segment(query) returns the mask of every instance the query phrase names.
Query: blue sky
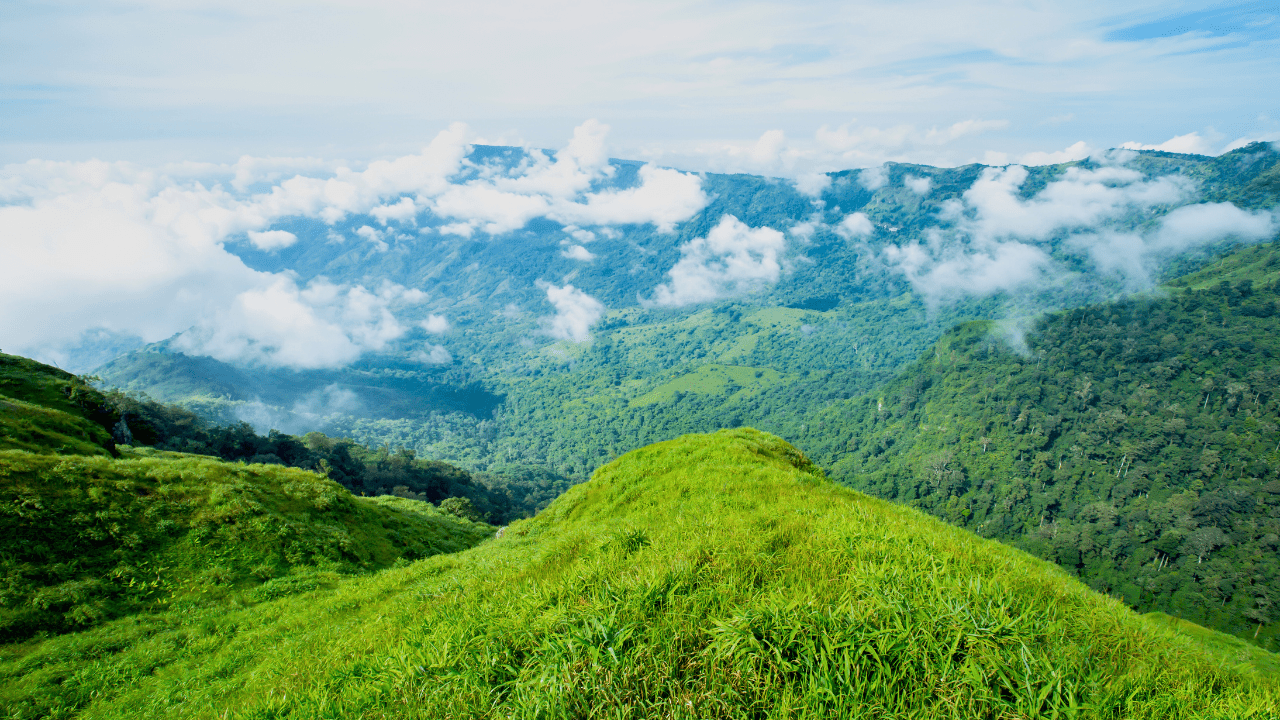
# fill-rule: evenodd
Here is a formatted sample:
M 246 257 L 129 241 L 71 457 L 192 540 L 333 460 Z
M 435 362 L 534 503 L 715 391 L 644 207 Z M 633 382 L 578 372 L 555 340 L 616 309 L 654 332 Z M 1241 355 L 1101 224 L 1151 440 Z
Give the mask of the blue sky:
M 558 148 L 569 130 L 590 117 L 611 125 L 609 153 L 692 169 L 747 170 L 783 175 L 874 164 L 887 159 L 944 164 L 1011 161 L 1134 143 L 1182 149 L 1216 153 L 1239 139 L 1280 139 L 1280 7 L 1274 1 L 1233 4 L 1156 3 L 736 2 L 415 2 L 367 0 L 141 0 L 86 3 L 9 0 L 0 27 L 0 163 L 32 159 L 230 162 L 243 155 L 341 158 L 355 162 L 416 151 L 453 121 L 466 122 L 478 140 Z

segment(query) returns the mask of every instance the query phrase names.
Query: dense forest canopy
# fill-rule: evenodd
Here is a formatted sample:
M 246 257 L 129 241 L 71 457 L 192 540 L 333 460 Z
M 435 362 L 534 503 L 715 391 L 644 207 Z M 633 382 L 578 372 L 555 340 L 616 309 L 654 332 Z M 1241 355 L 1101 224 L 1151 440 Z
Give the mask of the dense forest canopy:
M 1280 336 L 1280 248 L 1264 245 L 1233 254 L 1218 265 L 1179 281 L 1170 291 L 1043 316 L 1024 338 L 1025 347 L 1012 347 L 990 323 L 972 323 L 952 331 L 920 361 L 882 389 L 861 398 L 832 405 L 815 416 L 803 441 L 840 481 L 873 494 L 910 504 L 988 537 L 999 538 L 1063 566 L 1096 588 L 1143 610 L 1157 609 L 1250 638 L 1275 651 L 1280 620 Z

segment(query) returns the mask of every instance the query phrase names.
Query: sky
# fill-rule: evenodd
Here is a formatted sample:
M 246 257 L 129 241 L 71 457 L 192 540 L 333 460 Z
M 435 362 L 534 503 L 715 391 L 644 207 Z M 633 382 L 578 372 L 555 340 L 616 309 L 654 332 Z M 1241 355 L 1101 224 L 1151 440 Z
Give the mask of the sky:
M 1217 5 L 1176 3 L 713 2 L 409 2 L 402 0 L 103 0 L 92 3 L 7 1 L 0 15 L 0 347 L 83 370 L 137 344 L 183 334 L 182 349 L 234 361 L 291 367 L 340 366 L 407 336 L 430 288 L 348 285 L 251 270 L 226 245 L 243 241 L 270 253 L 299 240 L 276 224 L 289 217 L 370 219 L 351 237 L 331 239 L 385 251 L 389 240 L 407 234 L 502 235 L 541 217 L 565 225 L 565 258 L 606 263 L 589 246 L 593 235 L 640 223 L 668 233 L 709 203 L 697 171 L 747 172 L 790 178 L 803 193 L 820 191 L 827 171 L 863 167 L 860 183 L 874 183 L 884 161 L 1005 166 L 975 185 L 962 238 L 923 238 L 886 258 L 919 287 L 990 293 L 994 277 L 1038 282 L 1053 270 L 1035 242 L 1065 226 L 1089 238 L 1098 263 L 1143 284 L 1149 256 L 1219 238 L 1221 228 L 1253 240 L 1272 236 L 1280 218 L 1221 208 L 1181 217 L 1152 237 L 1101 236 L 1098 222 L 1154 198 L 1187 194 L 1116 170 L 1069 178 L 1028 205 L 1014 199 L 1023 174 L 1015 167 L 1097 157 L 1116 147 L 1216 154 L 1258 140 L 1280 141 L 1280 7 L 1275 1 Z M 680 307 L 777 281 L 791 237 L 726 216 L 704 237 L 692 240 L 648 302 Z M 582 342 L 607 308 L 566 280 L 550 278 L 537 287 L 546 297 L 544 332 L 549 338 Z M 477 143 L 558 149 L 510 175 L 471 176 L 464 155 Z M 603 189 L 610 157 L 648 161 L 633 189 Z M 450 363 L 448 318 L 440 315 L 419 355 L 426 364 Z M 871 231 L 865 218 L 849 217 L 838 231 L 851 237 Z M 424 212 L 447 222 L 436 229 L 416 226 Z M 917 178 L 911 192 L 928 194 L 928 180 Z
M 453 122 L 467 123 L 479 141 L 558 148 L 569 130 L 590 117 L 610 125 L 612 154 L 694 170 L 743 170 L 786 176 L 900 160 L 945 165 L 977 161 L 1051 161 L 1128 143 L 1212 154 L 1249 139 L 1280 139 L 1280 93 L 1275 58 L 1280 57 L 1280 7 L 1274 1 L 1218 4 L 1165 2 L 720 2 L 531 0 L 455 3 L 390 0 L 102 0 L 92 3 L 8 0 L 0 28 L 0 164 L 39 159 L 232 162 L 244 155 L 306 157 L 362 162 L 416 151 Z

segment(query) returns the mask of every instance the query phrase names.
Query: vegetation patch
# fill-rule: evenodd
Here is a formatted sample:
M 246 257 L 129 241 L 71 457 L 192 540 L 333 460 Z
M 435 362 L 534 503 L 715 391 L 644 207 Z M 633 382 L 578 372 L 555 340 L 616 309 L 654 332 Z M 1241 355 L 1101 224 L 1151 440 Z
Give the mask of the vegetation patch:
M 1277 714 L 1278 679 L 1175 628 L 1139 616 L 1054 566 L 919 513 L 832 484 L 794 448 L 770 435 L 740 428 L 707 436 L 687 436 L 630 453 L 564 494 L 535 518 L 514 523 L 493 543 L 250 607 L 121 621 L 10 651 L 0 667 L 0 698 L 12 717 L 319 717 L 482 718 L 660 717 L 1097 718 L 1262 718 Z
M 164 453 L 114 460 L 103 457 L 64 457 L 0 450 L 0 640 L 18 641 L 42 634 L 82 630 L 119 616 L 244 600 L 257 601 L 334 582 L 337 575 L 385 569 L 397 562 L 470 547 L 492 533 L 492 527 L 440 511 L 428 503 L 398 498 L 356 498 L 334 482 L 310 472 L 273 465 L 231 464 L 204 457 Z
M 873 494 L 915 506 L 982 535 L 1002 539 L 1059 564 L 1094 587 L 1144 611 L 1160 610 L 1256 643 L 1280 651 L 1280 329 L 1280 248 L 1273 245 L 1243 250 L 1188 279 L 1189 289 L 1047 315 L 1037 322 L 1018 347 L 990 323 L 971 323 L 949 333 L 912 368 L 874 394 L 836 404 L 816 414 L 802 438 L 837 480 Z
M 631 401 L 631 406 L 643 406 L 672 400 L 689 393 L 717 396 L 728 395 L 735 399 L 756 393 L 781 381 L 782 375 L 773 369 L 715 364 L 708 364 L 699 367 L 694 371 L 662 384 Z

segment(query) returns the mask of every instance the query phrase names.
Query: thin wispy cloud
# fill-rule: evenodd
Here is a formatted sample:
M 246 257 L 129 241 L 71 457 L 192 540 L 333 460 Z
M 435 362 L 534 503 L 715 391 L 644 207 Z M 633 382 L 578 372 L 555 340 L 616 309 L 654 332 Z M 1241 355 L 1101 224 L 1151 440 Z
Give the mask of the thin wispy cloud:
M 1150 144 L 1209 128 L 1237 128 L 1236 137 L 1280 131 L 1275 120 L 1274 63 L 1280 36 L 1274 4 L 1142 3 L 1121 8 L 1101 2 L 1022 6 L 999 3 L 712 3 L 624 0 L 609 3 L 489 2 L 479 8 L 408 4 L 392 1 L 196 0 L 190 3 L 110 0 L 91 4 L 9 3 L 0 35 L 7 52 L 0 64 L 0 99 L 7 108 L 0 135 L 0 160 L 109 158 L 153 161 L 194 157 L 227 162 L 248 152 L 271 183 L 272 158 L 374 157 L 406 154 L 434 129 L 461 118 L 487 138 L 517 138 L 536 147 L 555 146 L 566 123 L 595 116 L 614 125 L 620 155 L 694 169 L 753 162 L 757 171 L 803 169 L 802 153 L 852 141 L 865 165 L 894 159 L 953 164 L 981 158 L 987 150 L 1018 155 L 1084 143 L 1105 149 L 1128 141 Z M 928 134 L 963 130 L 968 122 L 984 127 L 938 144 Z M 925 139 L 899 145 L 903 127 Z M 1197 102 L 1184 102 L 1191 87 Z

